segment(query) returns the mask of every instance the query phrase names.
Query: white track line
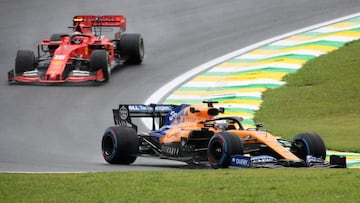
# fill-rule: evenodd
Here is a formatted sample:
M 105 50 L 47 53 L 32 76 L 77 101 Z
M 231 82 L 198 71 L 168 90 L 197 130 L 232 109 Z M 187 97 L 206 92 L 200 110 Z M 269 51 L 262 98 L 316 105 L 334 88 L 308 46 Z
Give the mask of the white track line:
M 204 71 L 209 69 L 225 61 L 243 54 L 253 50 L 262 46 L 267 45 L 288 37 L 305 32 L 329 25 L 335 23 L 342 21 L 360 16 L 360 13 L 356 13 L 354 14 L 342 17 L 314 25 L 297 30 L 265 40 L 235 51 L 210 61 L 194 68 L 190 70 L 170 81 L 155 92 L 143 103 L 147 104 L 154 103 L 158 103 L 163 100 L 165 96 L 169 94 L 182 84 L 187 81 L 194 76 L 199 74 Z M 141 119 L 142 121 L 148 129 L 151 129 L 152 124 L 150 120 Z

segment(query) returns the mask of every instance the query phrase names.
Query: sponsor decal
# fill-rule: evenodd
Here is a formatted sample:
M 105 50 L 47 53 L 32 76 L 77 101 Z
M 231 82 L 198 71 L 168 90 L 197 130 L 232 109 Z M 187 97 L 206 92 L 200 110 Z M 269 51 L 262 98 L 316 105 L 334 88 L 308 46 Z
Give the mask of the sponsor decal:
M 32 70 L 34 71 L 28 71 L 23 73 L 23 76 L 38 76 L 39 74 L 37 70 Z
M 159 105 L 155 106 L 155 111 L 158 112 L 168 112 L 172 110 L 172 106 L 168 105 Z
M 63 64 L 63 62 L 58 60 L 56 60 L 52 62 L 52 65 L 59 66 Z
M 125 106 L 121 106 L 119 109 L 119 113 L 121 121 L 122 120 L 126 120 L 128 118 L 129 114 L 128 110 Z
M 251 157 L 240 155 L 235 155 L 231 156 L 231 161 L 230 165 L 236 167 L 246 168 L 250 168 L 251 164 Z
M 172 106 L 170 105 L 157 105 L 156 104 L 155 109 L 153 107 L 146 105 L 129 105 L 128 107 L 130 112 L 136 112 L 151 113 L 155 111 L 156 112 L 160 112 L 160 113 L 164 112 L 168 112 L 172 110 Z
M 277 159 L 271 156 L 267 155 L 259 155 L 261 156 L 257 156 L 251 157 L 251 162 L 254 163 L 258 164 L 261 163 L 276 163 L 277 161 Z

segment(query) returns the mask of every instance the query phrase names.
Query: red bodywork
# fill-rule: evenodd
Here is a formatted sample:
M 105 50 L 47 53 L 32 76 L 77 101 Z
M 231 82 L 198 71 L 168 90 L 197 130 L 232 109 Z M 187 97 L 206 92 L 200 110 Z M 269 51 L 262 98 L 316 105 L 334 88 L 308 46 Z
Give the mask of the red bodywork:
M 126 17 L 119 15 L 98 16 L 92 15 L 82 15 L 73 17 L 73 26 L 68 28 L 72 28 L 75 34 L 61 34 L 61 41 L 52 41 L 49 39 L 44 39 L 38 46 L 38 55 L 36 58 L 36 63 L 39 64 L 48 60 L 42 73 L 37 70 L 18 73 L 13 69 L 8 74 L 8 79 L 10 82 L 31 83 L 37 82 L 42 83 L 84 82 L 89 81 L 104 81 L 104 75 L 102 70 L 93 71 L 87 70 L 82 67 L 81 71 L 70 74 L 65 76 L 67 66 L 71 65 L 77 61 L 83 61 L 87 64 L 94 49 L 104 49 L 108 54 L 110 63 L 115 62 L 116 57 L 114 40 L 120 40 L 121 33 L 126 30 Z M 101 27 L 115 27 L 119 28 L 115 34 L 114 39 L 106 38 L 93 31 L 95 27 L 101 29 Z M 54 47 L 58 47 L 55 50 L 49 48 Z

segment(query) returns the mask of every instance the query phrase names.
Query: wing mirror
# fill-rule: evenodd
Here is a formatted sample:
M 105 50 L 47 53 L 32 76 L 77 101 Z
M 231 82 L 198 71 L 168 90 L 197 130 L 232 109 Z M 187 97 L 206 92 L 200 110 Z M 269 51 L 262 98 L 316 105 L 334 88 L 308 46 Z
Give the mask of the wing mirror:
M 201 112 L 199 110 L 193 107 L 190 107 L 190 112 L 192 113 L 196 113 Z
M 256 130 L 258 130 L 264 126 L 263 123 L 256 123 Z

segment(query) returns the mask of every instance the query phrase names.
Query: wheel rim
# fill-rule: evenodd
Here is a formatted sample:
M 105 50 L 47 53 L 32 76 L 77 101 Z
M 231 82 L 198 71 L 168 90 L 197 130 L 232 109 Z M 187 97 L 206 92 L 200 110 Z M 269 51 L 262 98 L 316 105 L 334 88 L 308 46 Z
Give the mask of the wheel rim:
M 141 59 L 143 58 L 144 54 L 144 46 L 143 39 L 140 39 L 139 55 Z
M 109 157 L 113 155 L 114 153 L 114 141 L 112 135 L 108 135 L 104 137 L 102 148 L 103 148 L 103 153 L 105 157 Z
M 110 60 L 108 54 L 107 55 L 107 67 L 108 77 L 110 77 L 111 71 L 111 65 Z
M 306 159 L 306 156 L 308 152 L 307 153 L 307 149 L 304 143 L 300 141 L 296 141 L 295 143 L 295 147 L 293 149 L 294 152 L 293 153 L 297 156 L 302 159 Z
M 215 141 L 214 141 L 212 145 L 210 150 L 211 154 L 211 159 L 215 162 L 216 162 L 220 161 L 223 155 L 223 147 L 222 143 L 217 140 Z

